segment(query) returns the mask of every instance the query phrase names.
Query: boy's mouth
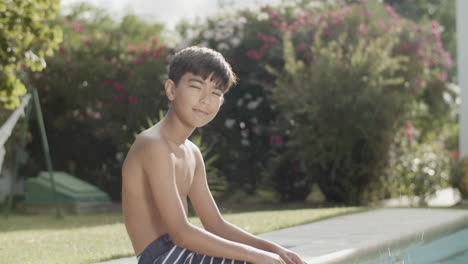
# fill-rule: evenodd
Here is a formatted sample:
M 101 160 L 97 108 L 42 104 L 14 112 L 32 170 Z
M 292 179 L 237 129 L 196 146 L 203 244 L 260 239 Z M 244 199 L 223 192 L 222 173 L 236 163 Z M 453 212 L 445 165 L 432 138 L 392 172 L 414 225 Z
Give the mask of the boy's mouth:
M 205 115 L 209 115 L 209 113 L 205 111 L 195 108 L 193 108 L 193 112 L 194 111 L 198 113 Z

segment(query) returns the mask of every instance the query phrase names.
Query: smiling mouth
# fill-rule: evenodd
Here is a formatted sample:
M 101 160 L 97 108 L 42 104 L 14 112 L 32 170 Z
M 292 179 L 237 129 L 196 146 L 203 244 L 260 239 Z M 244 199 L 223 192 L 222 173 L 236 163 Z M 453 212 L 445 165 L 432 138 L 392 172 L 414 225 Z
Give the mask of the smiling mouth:
M 205 115 L 209 115 L 209 113 L 199 109 L 194 108 L 193 111 L 194 111 L 201 114 Z

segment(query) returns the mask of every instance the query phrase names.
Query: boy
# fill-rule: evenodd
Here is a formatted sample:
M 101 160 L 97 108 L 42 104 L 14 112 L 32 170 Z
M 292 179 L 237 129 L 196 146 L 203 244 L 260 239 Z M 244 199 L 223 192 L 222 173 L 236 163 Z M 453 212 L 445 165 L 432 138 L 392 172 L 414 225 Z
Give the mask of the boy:
M 128 152 L 122 168 L 122 205 L 125 224 L 135 252 L 140 263 L 166 264 L 179 263 L 209 263 L 213 264 L 226 263 L 263 263 L 270 263 L 304 264 L 298 255 L 285 248 L 252 235 L 225 221 L 222 217 L 208 187 L 203 158 L 199 148 L 187 139 L 196 128 L 204 126 L 215 117 L 224 101 L 224 95 L 236 82 L 236 77 L 231 68 L 220 53 L 207 48 L 189 47 L 176 53 L 169 67 L 169 78 L 164 85 L 165 92 L 170 104 L 169 111 L 163 119 L 152 127 L 139 134 Z M 187 220 L 187 197 L 189 198 L 203 225 L 204 230 L 193 225 Z

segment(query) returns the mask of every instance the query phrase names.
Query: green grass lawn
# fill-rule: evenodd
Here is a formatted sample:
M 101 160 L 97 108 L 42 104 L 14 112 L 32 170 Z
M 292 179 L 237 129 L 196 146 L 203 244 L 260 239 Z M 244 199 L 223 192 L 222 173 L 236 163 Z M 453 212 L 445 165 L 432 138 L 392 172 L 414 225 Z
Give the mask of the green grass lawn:
M 57 263 L 93 263 L 121 257 L 132 256 L 133 251 L 123 223 L 121 214 L 104 214 L 81 216 L 68 215 L 61 219 L 57 219 L 52 216 L 36 215 L 14 215 L 7 219 L 0 217 L 0 263 L 42 263 L 46 264 Z M 225 219 L 249 232 L 256 234 L 315 221 L 339 215 L 363 211 L 369 209 L 360 207 L 340 207 L 337 208 L 301 209 L 261 210 L 245 212 L 223 213 Z M 191 217 L 190 221 L 199 226 L 201 225 L 197 217 Z

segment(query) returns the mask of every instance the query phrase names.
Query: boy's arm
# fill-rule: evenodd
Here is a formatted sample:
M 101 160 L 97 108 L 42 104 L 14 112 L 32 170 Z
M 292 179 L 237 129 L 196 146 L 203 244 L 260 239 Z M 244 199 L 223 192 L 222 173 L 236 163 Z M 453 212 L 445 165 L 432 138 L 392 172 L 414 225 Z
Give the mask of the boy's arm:
M 189 193 L 189 198 L 203 225 L 207 231 L 229 240 L 248 245 L 259 249 L 277 254 L 288 264 L 302 264 L 303 262 L 297 254 L 276 244 L 253 235 L 224 220 L 220 213 L 218 208 L 212 196 L 208 186 L 203 158 L 198 148 L 196 148 L 195 153 L 197 164 L 193 183 Z
M 170 150 L 166 142 L 162 141 L 148 144 L 143 147 L 141 158 L 143 169 L 147 176 L 148 180 L 154 199 L 155 204 L 166 226 L 168 233 L 175 245 L 203 254 L 211 256 L 246 261 L 254 263 L 281 263 L 274 261 L 274 258 L 281 259 L 276 255 L 272 255 L 247 245 L 231 241 L 225 239 L 210 233 L 189 223 L 176 186 L 173 163 Z

